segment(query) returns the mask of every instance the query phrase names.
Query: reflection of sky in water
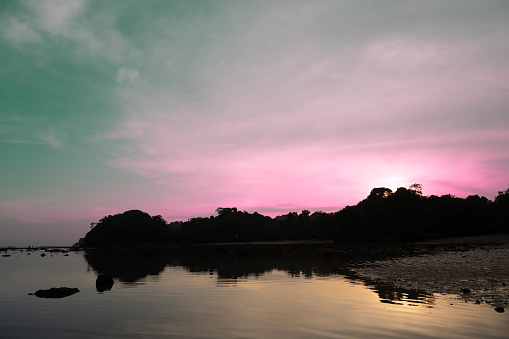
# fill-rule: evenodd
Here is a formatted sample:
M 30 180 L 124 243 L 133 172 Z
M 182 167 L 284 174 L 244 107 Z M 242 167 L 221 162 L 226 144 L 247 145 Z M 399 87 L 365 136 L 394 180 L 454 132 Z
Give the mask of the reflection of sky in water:
M 332 274 L 324 274 L 329 269 L 318 256 L 314 262 L 302 262 L 298 256 L 294 262 L 289 257 L 278 260 L 246 257 L 232 262 L 224 261 L 214 264 L 214 258 L 208 257 L 202 261 L 198 258 L 135 258 L 127 256 L 117 263 L 137 263 L 133 265 L 99 266 L 103 270 L 113 269 L 115 284 L 111 290 L 99 295 L 95 289 L 95 277 L 100 271 L 80 254 L 71 253 L 67 258 L 60 253 L 42 258 L 38 252 L 29 256 L 20 252 L 7 258 L 0 258 L 1 277 L 0 282 L 0 326 L 3 338 L 86 337 L 194 337 L 220 338 L 231 337 L 265 338 L 288 337 L 306 338 L 329 337 L 503 337 L 509 330 L 508 314 L 498 314 L 490 308 L 460 302 L 449 296 L 420 294 L 416 291 L 405 291 L 356 279 L 354 275 L 347 277 L 342 268 Z M 41 299 L 26 295 L 39 289 L 60 286 L 78 287 L 81 292 L 70 297 L 56 300 Z M 309 266 L 321 268 L 310 277 Z M 182 266 L 181 261 L 187 261 L 198 266 Z M 99 263 L 115 263 L 97 258 Z M 145 260 L 151 261 L 153 266 L 144 265 Z M 167 264 L 155 270 L 165 259 Z M 338 264 L 333 261 L 327 264 L 333 266 Z M 248 263 L 253 264 L 253 274 Z M 124 279 L 136 276 L 136 280 Z

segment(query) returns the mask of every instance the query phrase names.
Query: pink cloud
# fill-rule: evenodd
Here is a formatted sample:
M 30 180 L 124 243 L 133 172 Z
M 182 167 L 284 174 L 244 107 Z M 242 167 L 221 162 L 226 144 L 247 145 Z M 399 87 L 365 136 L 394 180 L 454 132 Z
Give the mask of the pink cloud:
M 373 187 L 388 186 L 393 189 L 417 182 L 423 184 L 425 194 L 481 194 L 493 198 L 505 176 L 503 172 L 508 160 L 504 145 L 508 144 L 506 107 L 509 102 L 503 94 L 509 69 L 505 63 L 493 63 L 485 51 L 497 48 L 498 40 L 486 36 L 478 37 L 474 43 L 467 39 L 421 35 L 410 32 L 372 34 L 355 42 L 325 44 L 319 39 L 301 41 L 285 40 L 285 31 L 271 31 L 271 41 L 282 41 L 268 48 L 258 35 L 266 30 L 260 19 L 233 33 L 228 42 L 214 44 L 194 75 L 198 79 L 193 94 L 172 92 L 173 83 L 144 83 L 143 87 L 118 89 L 118 99 L 125 107 L 124 115 L 118 118 L 117 127 L 109 132 L 109 139 L 121 141 L 121 145 L 105 141 L 102 145 L 111 156 L 111 165 L 128 170 L 168 189 L 168 195 L 157 195 L 167 204 L 166 215 L 208 214 L 219 206 L 236 206 L 241 209 L 272 208 L 279 205 L 307 209 L 355 204 L 366 196 Z M 231 40 L 252 42 L 234 50 L 230 49 Z M 153 60 L 150 65 L 161 65 L 162 60 Z M 171 52 L 160 48 L 160 56 Z

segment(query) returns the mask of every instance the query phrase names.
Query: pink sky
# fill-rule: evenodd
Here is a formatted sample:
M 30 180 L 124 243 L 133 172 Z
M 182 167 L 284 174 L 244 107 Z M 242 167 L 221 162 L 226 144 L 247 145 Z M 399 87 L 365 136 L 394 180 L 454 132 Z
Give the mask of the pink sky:
M 23 2 L 0 13 L 0 43 L 6 47 L 2 56 L 8 66 L 0 70 L 2 84 L 11 90 L 0 97 L 0 151 L 5 154 L 0 196 L 0 237 L 16 244 L 27 239 L 66 239 L 71 242 L 84 235 L 90 224 L 105 215 L 136 209 L 163 216 L 169 221 L 214 214 L 216 207 L 231 207 L 273 215 L 304 210 L 335 211 L 364 199 L 374 187 L 398 188 L 421 182 L 425 195 L 483 195 L 492 199 L 509 184 L 509 60 L 509 3 L 464 1 L 433 2 L 308 1 L 213 2 L 207 7 L 186 5 L 176 8 L 167 2 L 159 7 L 144 6 L 144 16 L 137 15 L 141 5 L 115 1 L 101 3 L 84 1 Z

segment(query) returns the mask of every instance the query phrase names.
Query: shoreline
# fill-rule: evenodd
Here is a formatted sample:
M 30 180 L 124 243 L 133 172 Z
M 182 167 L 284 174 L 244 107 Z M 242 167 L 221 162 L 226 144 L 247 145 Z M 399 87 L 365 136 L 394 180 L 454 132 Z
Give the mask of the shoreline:
M 496 234 L 479 236 L 443 238 L 411 243 L 350 243 L 340 244 L 329 241 L 311 240 L 254 242 L 244 243 L 229 243 L 156 245 L 144 245 L 128 247 L 114 246 L 97 248 L 55 247 L 1 248 L 2 256 L 10 256 L 8 251 L 28 251 L 59 252 L 66 253 L 75 251 L 100 255 L 143 256 L 150 260 L 150 257 L 182 255 L 201 256 L 245 255 L 254 258 L 258 255 L 273 257 L 295 254 L 303 258 L 312 257 L 331 263 L 338 262 L 367 284 L 388 284 L 398 288 L 429 293 L 457 295 L 459 300 L 495 307 L 500 313 L 509 307 L 509 244 L 509 234 Z M 343 269 L 333 264 L 331 272 L 338 272 Z
M 397 288 L 422 291 L 426 293 L 456 295 L 459 301 L 472 303 L 492 307 L 499 313 L 503 313 L 509 306 L 509 238 L 507 235 L 466 237 L 451 239 L 443 239 L 415 244 L 425 246 L 434 246 L 434 251 L 396 258 L 385 259 L 367 263 L 350 268 L 363 279 L 377 283 L 389 284 Z
M 285 240 L 263 241 L 239 242 L 209 243 L 190 243 L 160 244 L 120 245 L 114 245 L 99 247 L 52 246 L 12 246 L 0 247 L 0 252 L 4 252 L 10 250 L 48 250 L 65 249 L 75 251 L 87 249 L 130 248 L 166 248 L 185 249 L 203 247 L 231 247 L 258 246 L 323 246 L 324 248 L 331 247 L 335 248 L 340 247 L 365 246 L 370 247 L 376 246 L 380 247 L 389 246 L 394 246 L 398 247 L 405 246 L 436 245 L 475 245 L 500 244 L 509 243 L 509 232 L 502 234 L 493 234 L 473 236 L 450 237 L 446 237 L 414 242 L 370 242 L 366 243 L 358 242 L 354 242 L 336 243 L 332 240 L 309 239 L 301 240 Z

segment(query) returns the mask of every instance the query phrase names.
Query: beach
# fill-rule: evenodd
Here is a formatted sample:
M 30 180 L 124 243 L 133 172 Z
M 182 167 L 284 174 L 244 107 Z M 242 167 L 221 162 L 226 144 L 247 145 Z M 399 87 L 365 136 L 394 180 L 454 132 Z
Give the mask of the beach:
M 457 295 L 460 301 L 471 302 L 496 308 L 498 312 L 503 312 L 509 305 L 509 237 L 506 233 L 502 235 L 492 235 L 468 237 L 446 238 L 412 244 L 413 253 L 400 257 L 374 261 L 352 268 L 355 272 L 365 279 L 392 285 L 399 288 L 423 291 L 427 293 L 450 294 Z

